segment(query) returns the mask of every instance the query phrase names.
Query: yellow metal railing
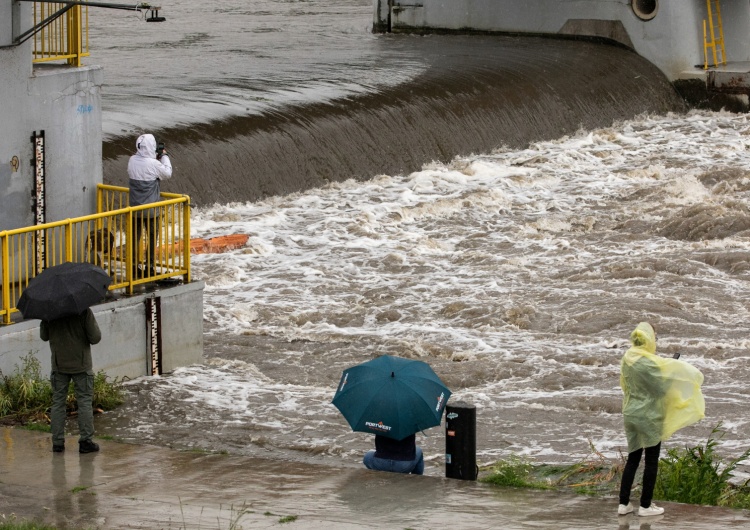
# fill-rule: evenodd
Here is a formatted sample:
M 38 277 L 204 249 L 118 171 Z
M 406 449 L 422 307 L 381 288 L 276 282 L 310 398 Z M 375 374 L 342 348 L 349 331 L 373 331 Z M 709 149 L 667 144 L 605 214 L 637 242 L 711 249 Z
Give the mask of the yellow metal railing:
M 703 20 L 704 46 L 704 69 L 709 69 L 709 56 L 708 52 L 709 48 L 712 50 L 713 62 L 713 66 L 718 66 L 721 64 L 726 64 L 726 54 L 720 4 L 720 0 L 706 0 L 708 20 Z M 716 18 L 714 20 L 714 11 Z
M 40 263 L 44 269 L 67 261 L 95 263 L 105 269 L 113 279 L 110 290 L 123 289 L 131 295 L 136 285 L 181 276 L 185 282 L 190 282 L 190 204 L 188 196 L 162 193 L 162 201 L 143 206 L 128 207 L 128 188 L 99 185 L 97 191 L 97 213 L 82 217 L 0 232 L 0 246 L 2 258 L 1 311 L 2 323 L 10 324 L 22 291 L 40 271 Z M 129 244 L 139 223 L 144 233 L 137 247 Z M 152 249 L 148 242 L 148 233 L 152 228 L 157 238 Z M 151 262 L 153 270 L 139 265 Z
M 89 56 L 88 6 L 75 5 L 43 27 L 34 35 L 33 58 L 34 63 L 64 60 L 71 66 L 82 66 L 82 57 Z M 53 16 L 67 5 L 63 3 L 34 2 L 33 6 L 34 22 L 35 26 Z

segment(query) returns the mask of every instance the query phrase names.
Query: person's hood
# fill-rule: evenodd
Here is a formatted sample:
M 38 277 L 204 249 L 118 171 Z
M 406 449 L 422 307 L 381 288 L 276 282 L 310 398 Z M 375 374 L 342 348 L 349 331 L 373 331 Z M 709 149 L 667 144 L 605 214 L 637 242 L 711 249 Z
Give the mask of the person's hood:
M 156 150 L 157 144 L 155 138 L 152 134 L 144 134 L 139 136 L 136 142 L 137 152 L 142 156 L 149 158 L 156 158 Z
M 630 340 L 633 346 L 642 349 L 651 354 L 655 354 L 656 350 L 656 335 L 652 326 L 646 322 L 640 322 L 630 336 Z

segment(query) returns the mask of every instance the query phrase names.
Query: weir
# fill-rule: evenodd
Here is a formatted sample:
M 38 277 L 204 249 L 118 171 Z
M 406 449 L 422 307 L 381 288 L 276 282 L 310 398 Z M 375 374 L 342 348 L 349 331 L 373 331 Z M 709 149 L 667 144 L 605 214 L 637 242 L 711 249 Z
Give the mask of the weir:
M 535 37 L 444 35 L 410 41 L 428 65 L 423 73 L 411 81 L 375 93 L 324 103 L 288 107 L 268 114 L 246 116 L 186 128 L 176 127 L 156 133 L 168 139 L 179 177 L 170 182 L 192 198 L 195 205 L 252 200 L 322 186 L 329 182 L 351 179 L 365 180 L 380 174 L 407 174 L 432 161 L 448 162 L 456 155 L 505 147 L 518 148 L 538 140 L 556 138 L 583 128 L 604 127 L 639 114 L 683 111 L 688 107 L 659 68 L 625 47 L 603 43 Z M 127 159 L 133 153 L 131 136 L 105 141 L 103 148 L 104 181 L 111 184 L 125 184 Z

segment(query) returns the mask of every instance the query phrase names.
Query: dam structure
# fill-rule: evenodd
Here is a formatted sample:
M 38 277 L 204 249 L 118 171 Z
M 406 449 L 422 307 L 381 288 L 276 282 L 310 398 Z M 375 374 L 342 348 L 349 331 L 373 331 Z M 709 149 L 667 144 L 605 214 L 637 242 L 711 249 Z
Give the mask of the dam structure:
M 746 97 L 750 90 L 750 40 L 747 29 L 750 25 L 750 2 L 735 0 L 529 0 L 521 2 L 511 0 L 374 0 L 374 31 L 400 33 L 484 33 L 597 39 L 617 43 L 633 50 L 656 66 L 677 88 L 703 86 L 709 93 L 740 94 Z

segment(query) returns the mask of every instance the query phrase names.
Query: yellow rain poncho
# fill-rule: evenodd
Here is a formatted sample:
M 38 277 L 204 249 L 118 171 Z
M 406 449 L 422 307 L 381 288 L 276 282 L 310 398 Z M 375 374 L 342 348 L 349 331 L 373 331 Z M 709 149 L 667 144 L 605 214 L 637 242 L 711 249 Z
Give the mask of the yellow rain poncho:
M 651 324 L 642 321 L 630 335 L 632 346 L 622 358 L 620 383 L 624 394 L 623 401 L 623 413 L 629 453 L 641 448 L 650 447 L 666 440 L 679 429 L 691 425 L 704 417 L 705 406 L 700 387 L 703 381 L 703 374 L 687 362 L 656 356 L 656 336 Z

